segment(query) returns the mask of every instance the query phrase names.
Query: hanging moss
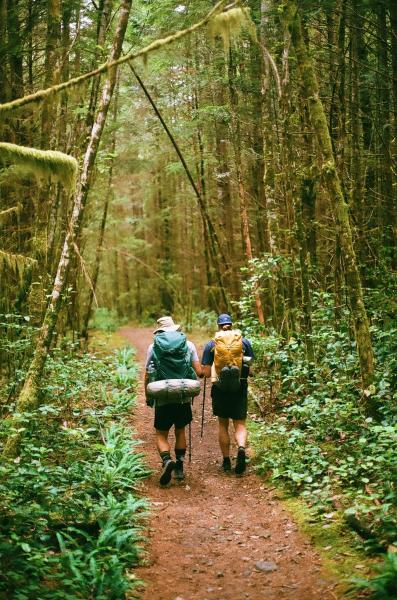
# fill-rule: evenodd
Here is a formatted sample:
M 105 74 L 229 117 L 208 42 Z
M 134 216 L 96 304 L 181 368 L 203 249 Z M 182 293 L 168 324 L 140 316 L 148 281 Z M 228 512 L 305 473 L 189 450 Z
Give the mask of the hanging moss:
M 15 145 L 10 143 L 0 142 L 0 161 L 4 163 L 9 163 L 16 164 L 21 170 L 23 174 L 32 174 L 40 178 L 52 178 L 62 182 L 68 189 L 73 188 L 75 184 L 78 165 L 76 159 L 66 154 L 55 151 L 44 151 L 33 148 Z
M 235 7 L 214 16 L 209 23 L 209 33 L 212 40 L 215 40 L 217 37 L 221 37 L 224 45 L 225 51 L 228 51 L 231 39 L 235 39 L 240 37 L 242 30 L 245 29 L 253 39 L 256 39 L 256 29 L 250 15 L 250 8 Z
M 7 271 L 10 271 L 21 278 L 26 268 L 36 263 L 36 260 L 26 256 L 18 254 L 14 254 L 10 253 L 0 250 L 0 274 Z

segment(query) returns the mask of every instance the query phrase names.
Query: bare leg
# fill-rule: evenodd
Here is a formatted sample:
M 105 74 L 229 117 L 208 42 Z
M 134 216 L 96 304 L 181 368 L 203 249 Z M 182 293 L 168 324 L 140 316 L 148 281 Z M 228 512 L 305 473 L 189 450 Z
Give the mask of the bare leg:
M 218 423 L 219 427 L 218 434 L 219 443 L 222 453 L 223 457 L 229 457 L 230 447 L 229 426 L 229 418 L 224 418 L 218 417 Z
M 156 440 L 156 446 L 159 453 L 160 454 L 163 452 L 169 452 L 170 450 L 170 446 L 168 440 L 168 431 L 164 431 L 158 430 L 156 428 L 156 434 L 155 432 Z
M 179 429 L 175 427 L 175 449 L 186 449 L 186 439 L 185 428 L 181 428 Z
M 235 438 L 236 442 L 239 447 L 244 447 L 245 449 L 247 438 L 247 431 L 246 427 L 245 420 L 233 420 L 233 422 L 235 433 Z

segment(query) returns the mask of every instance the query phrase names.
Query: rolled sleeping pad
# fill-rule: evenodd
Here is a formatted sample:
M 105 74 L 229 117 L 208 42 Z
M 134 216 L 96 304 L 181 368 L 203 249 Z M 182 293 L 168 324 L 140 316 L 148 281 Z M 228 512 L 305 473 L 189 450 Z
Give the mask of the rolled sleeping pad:
M 194 397 L 200 394 L 201 389 L 199 380 L 185 379 L 166 379 L 149 383 L 147 387 L 147 394 L 150 399 L 154 399 L 157 405 L 177 403 L 187 403 Z

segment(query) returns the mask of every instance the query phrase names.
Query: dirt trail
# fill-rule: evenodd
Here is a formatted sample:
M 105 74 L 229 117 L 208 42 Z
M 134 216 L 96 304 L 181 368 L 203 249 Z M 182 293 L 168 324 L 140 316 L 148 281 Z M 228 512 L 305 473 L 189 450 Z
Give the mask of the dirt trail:
M 201 397 L 195 399 L 194 420 L 192 424 L 193 449 L 192 464 L 186 463 L 186 480 L 182 483 L 171 482 L 170 487 L 162 489 L 158 487 L 159 458 L 154 447 L 153 411 L 146 407 L 141 382 L 135 425 L 139 437 L 143 442 L 142 448 L 155 472 L 145 483 L 143 491 L 151 500 L 153 512 L 149 527 L 148 565 L 139 569 L 137 573 L 147 584 L 141 600 L 274 600 L 278 599 L 311 600 L 336 600 L 335 583 L 324 574 L 319 557 L 313 549 L 310 542 L 301 535 L 291 517 L 273 497 L 261 479 L 249 469 L 244 477 L 225 475 L 219 471 L 220 457 L 217 441 L 217 424 L 210 411 L 209 385 L 207 391 L 204 437 L 200 440 Z M 138 359 L 143 366 L 147 347 L 152 340 L 151 329 L 124 327 L 120 332 L 138 351 Z M 271 571 L 259 570 L 259 566 L 276 569 Z M 259 561 L 272 564 L 258 565 Z M 200 357 L 202 349 L 198 348 Z

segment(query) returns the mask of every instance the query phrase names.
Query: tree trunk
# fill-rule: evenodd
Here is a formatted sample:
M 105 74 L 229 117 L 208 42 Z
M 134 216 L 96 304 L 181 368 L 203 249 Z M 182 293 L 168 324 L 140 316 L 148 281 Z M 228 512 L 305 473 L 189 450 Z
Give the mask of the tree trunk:
M 83 339 L 88 339 L 88 325 L 91 314 L 93 301 L 96 291 L 102 255 L 102 251 L 109 205 L 113 197 L 113 173 L 115 158 L 114 160 L 116 145 L 116 126 L 118 107 L 118 95 L 119 85 L 117 85 L 114 104 L 113 119 L 114 128 L 112 132 L 110 151 L 111 158 L 109 166 L 108 180 L 99 232 L 95 253 L 93 273 L 91 279 L 91 284 L 86 304 L 85 311 L 82 321 L 81 334 Z
M 345 270 L 346 285 L 350 302 L 360 363 L 363 387 L 367 387 L 372 381 L 374 373 L 374 359 L 368 319 L 364 303 L 362 287 L 353 244 L 348 208 L 344 197 L 333 154 L 330 134 L 323 105 L 319 95 L 319 89 L 313 63 L 302 34 L 301 22 L 295 0 L 287 0 L 284 13 L 291 33 L 292 41 L 294 47 L 301 76 L 303 92 L 308 104 L 311 121 L 323 159 L 323 172 L 331 201 L 340 238 Z M 366 410 L 371 411 L 371 406 L 367 402 Z
M 397 257 L 395 244 L 396 240 L 395 231 L 396 221 L 395 194 L 393 190 L 393 168 L 391 156 L 391 135 L 390 106 L 391 102 L 389 85 L 388 40 L 386 18 L 386 8 L 384 2 L 378 2 L 377 7 L 377 23 L 378 67 L 378 97 L 379 115 L 378 130 L 380 134 L 380 160 L 378 168 L 380 180 L 381 203 L 380 210 L 381 214 L 379 219 L 383 234 L 381 242 L 385 248 L 394 268 L 397 266 Z
M 235 158 L 235 164 L 240 210 L 240 215 L 242 231 L 242 235 L 246 258 L 249 263 L 253 260 L 253 256 L 246 199 L 246 193 L 243 179 L 241 155 L 241 134 L 239 117 L 238 112 L 238 100 L 237 93 L 234 82 L 236 73 L 233 63 L 233 59 L 232 52 L 230 52 L 229 61 L 229 76 L 228 80 L 229 84 L 230 99 L 232 111 L 233 132 L 232 134 Z M 256 280 L 253 285 L 253 292 L 259 324 L 264 325 L 265 319 L 260 294 L 259 285 Z M 250 269 L 252 272 L 252 265 Z
M 0 0 L 0 103 L 7 102 L 10 98 L 10 92 L 8 84 L 7 61 L 8 48 L 7 47 L 7 0 Z
M 113 0 L 101 0 L 98 7 L 96 48 L 93 61 L 92 62 L 92 68 L 96 68 L 98 61 L 104 56 L 104 47 L 106 39 L 106 33 L 110 22 Z M 92 80 L 92 84 L 89 105 L 86 117 L 86 126 L 88 134 L 93 124 L 100 86 L 101 79 L 100 75 Z
M 394 0 L 389 0 L 389 8 L 391 28 L 391 48 L 392 68 L 393 82 L 392 86 L 393 92 L 393 101 L 394 123 L 394 136 L 395 140 L 394 144 L 396 149 L 397 143 L 397 2 Z
M 364 218 L 365 214 L 364 205 L 364 181 L 362 165 L 362 134 L 360 114 L 359 73 L 359 49 L 361 42 L 360 38 L 361 34 L 360 26 L 358 0 L 353 0 L 351 19 L 351 57 L 352 61 L 351 70 L 351 78 L 352 82 L 351 89 L 350 111 L 351 115 L 351 153 L 352 157 L 351 166 L 352 183 L 351 198 L 351 208 L 356 226 L 356 246 L 359 263 L 363 264 L 365 243 L 364 236 Z
M 60 79 L 59 61 L 61 34 L 61 4 L 60 0 L 47 0 L 47 28 L 45 58 L 45 71 L 44 88 L 48 88 L 59 83 Z M 54 130 L 56 108 L 58 101 L 58 96 L 45 99 L 42 106 L 41 123 L 41 148 L 53 148 L 54 144 L 53 134 Z
M 61 300 L 71 255 L 81 226 L 83 211 L 86 203 L 91 181 L 95 160 L 111 100 L 116 80 L 117 68 L 108 71 L 108 77 L 104 85 L 98 112 L 84 158 L 82 169 L 74 199 L 72 212 L 60 259 L 50 300 L 38 338 L 32 361 L 23 386 L 16 403 L 15 415 L 13 421 L 16 426 L 23 412 L 34 410 L 39 406 L 39 384 L 51 343 L 61 305 Z M 120 56 L 131 7 L 132 0 L 123 0 L 119 14 L 119 19 L 110 59 L 114 60 Z M 21 440 L 21 433 L 8 438 L 2 454 L 6 457 L 14 457 L 18 451 Z
M 309 191 L 309 195 L 312 188 L 311 176 L 307 175 L 302 178 L 301 187 L 301 196 L 295 204 L 295 211 L 297 238 L 299 245 L 299 255 L 301 283 L 302 306 L 305 339 L 306 347 L 306 354 L 309 361 L 313 363 L 315 359 L 312 335 L 312 312 L 310 282 L 310 261 L 306 238 L 303 225 L 303 206 L 305 203 L 304 199 Z
M 11 99 L 22 97 L 24 93 L 23 68 L 23 53 L 19 17 L 19 0 L 7 0 L 7 23 L 8 33 L 10 69 L 11 79 Z

